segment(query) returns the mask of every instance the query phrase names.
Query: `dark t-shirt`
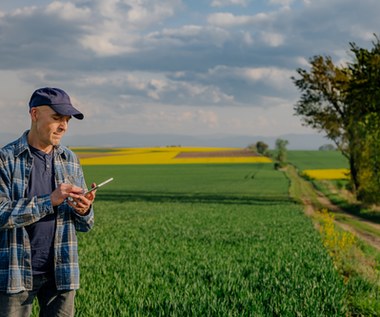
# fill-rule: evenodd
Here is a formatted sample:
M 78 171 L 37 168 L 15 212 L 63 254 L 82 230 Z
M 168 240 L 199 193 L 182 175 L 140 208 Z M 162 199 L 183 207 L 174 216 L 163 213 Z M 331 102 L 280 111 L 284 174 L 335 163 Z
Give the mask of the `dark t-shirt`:
M 50 214 L 41 219 L 37 222 L 25 227 L 28 233 L 31 242 L 32 260 L 32 269 L 33 275 L 48 273 L 52 273 L 54 268 L 54 251 L 55 221 L 55 214 Z M 53 150 L 49 155 L 37 149 L 30 146 L 31 152 L 33 156 L 33 165 L 27 191 L 27 198 L 30 199 L 35 196 L 50 195 L 55 188 L 53 154 Z

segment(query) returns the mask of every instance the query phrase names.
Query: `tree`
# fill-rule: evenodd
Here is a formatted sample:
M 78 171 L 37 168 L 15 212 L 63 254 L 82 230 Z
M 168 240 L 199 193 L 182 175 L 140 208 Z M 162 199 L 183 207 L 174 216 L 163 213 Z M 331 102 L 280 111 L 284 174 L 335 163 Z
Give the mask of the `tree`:
M 352 184 L 359 198 L 368 201 L 380 201 L 380 195 L 375 195 L 380 189 L 379 175 L 375 167 L 380 165 L 380 157 L 379 146 L 375 140 L 379 133 L 380 124 L 378 114 L 380 110 L 380 44 L 377 36 L 371 50 L 360 48 L 354 43 L 350 43 L 350 49 L 353 54 L 353 61 L 344 66 L 335 66 L 330 57 L 315 56 L 310 60 L 311 70 L 297 69 L 300 78 L 291 77 L 294 83 L 303 94 L 294 108 L 296 115 L 300 116 L 304 124 L 323 132 L 336 144 L 338 148 L 349 161 Z
M 262 141 L 258 141 L 256 144 L 256 148 L 258 153 L 263 155 L 267 155 L 268 151 L 268 145 Z
M 250 151 L 264 155 L 268 155 L 268 150 L 269 146 L 265 143 L 262 141 L 258 141 L 258 142 L 250 144 L 247 147 Z
M 287 140 L 281 139 L 280 138 L 276 140 L 275 145 L 276 154 L 275 158 L 277 162 L 275 166 L 278 167 L 282 167 L 286 166 L 287 162 L 287 150 L 286 146 L 287 146 L 289 142 Z

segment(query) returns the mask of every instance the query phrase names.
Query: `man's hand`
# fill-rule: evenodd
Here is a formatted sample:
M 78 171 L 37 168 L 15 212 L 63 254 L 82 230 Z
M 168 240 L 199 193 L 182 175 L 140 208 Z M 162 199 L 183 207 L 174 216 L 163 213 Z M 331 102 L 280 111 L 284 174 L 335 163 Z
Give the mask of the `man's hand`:
M 96 196 L 96 190 L 90 192 L 85 195 L 83 195 L 83 191 L 79 194 L 72 192 L 68 195 L 73 199 L 68 199 L 68 203 L 78 214 L 83 215 L 85 215 L 91 207 Z M 92 186 L 93 189 L 96 185 L 94 182 Z
M 50 196 L 51 200 L 53 206 L 57 206 L 61 204 L 67 198 L 74 194 L 74 195 L 78 195 L 83 194 L 83 189 L 80 187 L 71 184 L 63 183 L 62 183 L 54 190 Z
M 82 188 L 71 184 L 62 183 L 52 192 L 51 196 L 51 201 L 53 206 L 57 206 L 61 204 L 64 200 L 68 198 L 68 203 L 78 214 L 83 215 L 87 213 L 91 206 L 95 198 L 96 194 L 96 190 L 89 193 L 84 196 L 83 194 L 84 192 Z M 93 182 L 92 188 L 97 185 Z

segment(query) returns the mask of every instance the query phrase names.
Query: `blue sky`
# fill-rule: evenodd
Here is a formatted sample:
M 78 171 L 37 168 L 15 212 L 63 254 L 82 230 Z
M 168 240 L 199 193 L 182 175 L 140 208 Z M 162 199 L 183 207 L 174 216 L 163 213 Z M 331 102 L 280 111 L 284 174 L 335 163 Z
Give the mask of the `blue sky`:
M 9 0 L 0 2 L 0 88 L 1 132 L 20 133 L 29 127 L 29 120 L 27 104 L 33 91 L 42 86 L 60 87 L 68 92 L 76 106 L 85 113 L 85 121 L 70 121 L 71 134 L 126 132 L 146 134 L 228 135 L 278 136 L 290 133 L 314 133 L 311 129 L 302 126 L 299 118 L 294 116 L 293 107 L 300 95 L 290 78 L 299 67 L 308 68 L 308 58 L 318 54 L 329 55 L 338 65 L 349 60 L 349 42 L 354 42 L 363 47 L 371 47 L 374 33 L 379 34 L 380 24 L 380 0 L 270 0 L 266 1 L 242 0 L 90 0 L 54 1 Z

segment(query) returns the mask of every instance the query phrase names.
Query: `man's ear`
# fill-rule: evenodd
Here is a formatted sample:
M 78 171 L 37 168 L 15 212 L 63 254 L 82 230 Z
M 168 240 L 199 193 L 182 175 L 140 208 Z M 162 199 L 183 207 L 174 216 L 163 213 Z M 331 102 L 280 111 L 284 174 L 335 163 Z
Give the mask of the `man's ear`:
M 38 109 L 36 107 L 32 107 L 30 110 L 30 114 L 32 121 L 36 121 L 38 116 Z

